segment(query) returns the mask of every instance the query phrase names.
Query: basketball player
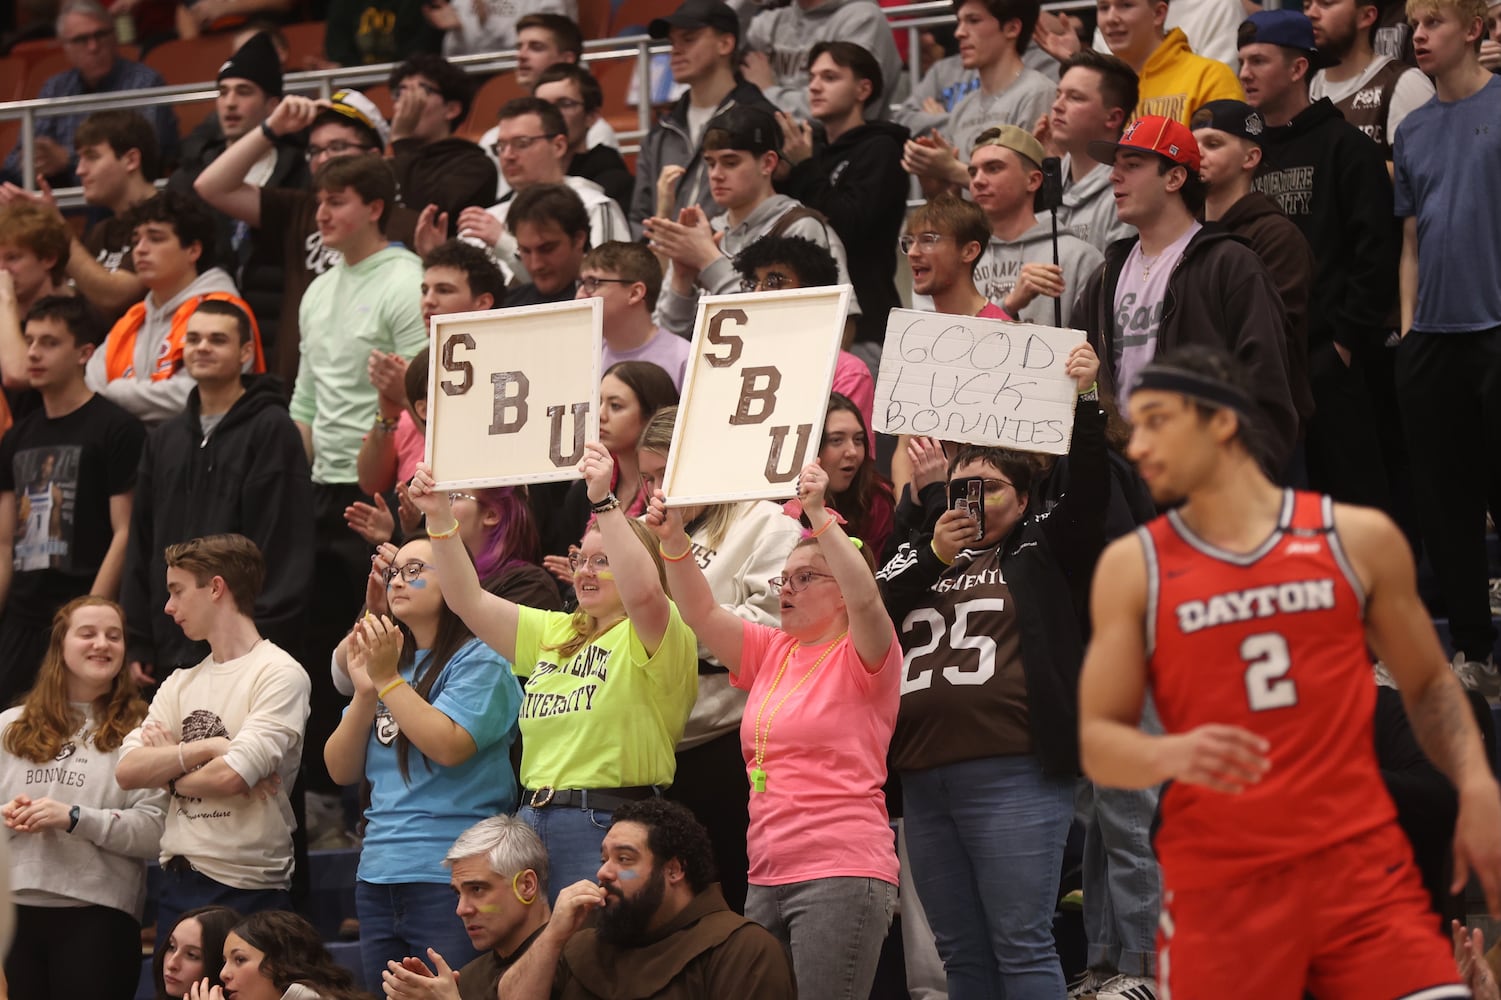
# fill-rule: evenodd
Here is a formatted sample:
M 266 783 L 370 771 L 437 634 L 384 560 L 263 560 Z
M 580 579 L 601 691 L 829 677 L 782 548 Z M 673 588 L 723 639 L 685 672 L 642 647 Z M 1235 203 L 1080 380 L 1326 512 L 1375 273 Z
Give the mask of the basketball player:
M 1093 579 L 1093 636 L 1081 678 L 1081 747 L 1085 773 L 1098 784 L 1139 789 L 1166 782 L 1156 843 L 1163 874 L 1163 904 L 1158 941 L 1161 996 L 1188 1000 L 1215 997 L 1297 1000 L 1308 990 L 1323 1000 L 1445 1000 L 1469 996 L 1429 903 L 1378 768 L 1372 733 L 1375 690 L 1367 645 L 1382 659 L 1401 689 L 1413 729 L 1428 756 L 1459 789 L 1454 889 L 1476 870 L 1493 915 L 1501 911 L 1501 802 L 1473 716 L 1415 591 L 1413 564 L 1401 533 L 1378 511 L 1334 504 L 1325 496 L 1280 490 L 1264 477 L 1254 456 L 1258 412 L 1228 355 L 1194 346 L 1163 356 L 1141 370 L 1130 387 L 1131 453 L 1159 505 L 1183 504 L 1107 548 Z M 1148 684 L 1166 733 L 1154 737 L 1136 729 Z
M 61 490 L 54 477 L 56 454 L 50 451 L 43 454 L 35 478 L 25 488 L 19 500 L 18 521 L 20 526 L 17 535 L 14 564 L 16 569 L 24 571 L 48 569 L 51 564 L 51 547 L 49 543 L 55 535 L 61 513 L 62 499 Z

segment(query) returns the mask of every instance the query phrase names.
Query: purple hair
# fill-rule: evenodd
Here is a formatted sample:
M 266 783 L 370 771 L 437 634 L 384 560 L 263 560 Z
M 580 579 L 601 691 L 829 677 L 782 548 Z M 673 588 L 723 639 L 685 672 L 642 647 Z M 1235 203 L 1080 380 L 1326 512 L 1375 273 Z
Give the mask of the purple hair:
M 477 574 L 482 581 L 488 580 L 517 564 L 536 563 L 540 560 L 540 542 L 525 493 L 512 487 L 501 487 L 474 491 L 481 516 L 488 512 L 495 514 L 498 522 L 486 532 L 474 556 Z

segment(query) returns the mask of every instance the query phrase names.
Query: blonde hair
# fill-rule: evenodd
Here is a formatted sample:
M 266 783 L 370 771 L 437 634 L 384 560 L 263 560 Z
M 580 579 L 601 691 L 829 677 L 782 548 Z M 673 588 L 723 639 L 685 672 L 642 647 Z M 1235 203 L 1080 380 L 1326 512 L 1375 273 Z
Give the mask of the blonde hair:
M 544 645 L 543 650 L 557 652 L 564 659 L 571 658 L 617 624 L 617 620 L 599 620 L 581 608 L 572 615 L 573 637 L 558 645 Z M 628 519 L 627 523 L 650 555 L 656 567 L 662 591 L 670 596 L 664 563 L 659 551 L 656 538 L 644 524 L 634 519 Z M 600 531 L 596 524 L 591 523 L 585 533 Z
M 1452 11 L 1463 21 L 1478 19 L 1484 24 L 1488 15 L 1488 10 L 1493 0 L 1407 0 L 1405 8 L 1406 16 L 1411 20 L 1424 13 L 1439 11 Z M 1481 42 L 1486 36 L 1482 26 L 1481 36 L 1475 43 L 1477 51 Z
M 733 524 L 753 505 L 754 501 L 737 503 L 708 504 L 704 506 L 702 530 L 711 549 L 717 549 L 723 542 Z M 661 407 L 647 423 L 638 442 L 638 450 L 645 450 L 665 457 L 669 455 L 672 436 L 678 410 L 677 406 Z

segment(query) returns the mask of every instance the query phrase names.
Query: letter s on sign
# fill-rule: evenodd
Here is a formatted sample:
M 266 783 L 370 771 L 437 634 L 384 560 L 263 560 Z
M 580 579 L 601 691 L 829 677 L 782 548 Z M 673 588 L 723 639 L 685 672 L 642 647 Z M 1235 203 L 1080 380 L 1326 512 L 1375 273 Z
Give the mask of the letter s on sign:
M 731 366 L 740 358 L 743 351 L 743 340 L 739 336 L 722 336 L 721 329 L 725 322 L 732 321 L 738 326 L 745 326 L 749 317 L 741 309 L 722 309 L 711 318 L 706 339 L 715 346 L 727 346 L 730 354 L 720 357 L 706 352 L 705 357 L 712 367 L 719 368 Z
M 470 362 L 454 360 L 455 347 L 460 345 L 471 350 L 475 349 L 475 341 L 468 333 L 452 335 L 445 340 L 441 353 L 441 362 L 445 371 L 462 374 L 462 381 L 457 383 L 446 379 L 439 384 L 445 395 L 451 396 L 465 394 L 471 387 L 474 380 L 473 367 Z

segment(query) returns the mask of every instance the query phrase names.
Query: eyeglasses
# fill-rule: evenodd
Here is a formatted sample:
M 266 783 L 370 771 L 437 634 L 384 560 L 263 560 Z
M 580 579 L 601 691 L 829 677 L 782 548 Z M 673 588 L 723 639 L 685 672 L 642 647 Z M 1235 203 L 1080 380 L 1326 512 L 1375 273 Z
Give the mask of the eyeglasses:
M 456 502 L 460 500 L 467 500 L 478 503 L 478 497 L 471 493 L 455 491 L 449 491 L 448 496 L 450 503 Z
M 346 153 L 367 151 L 373 147 L 369 145 L 341 140 L 335 140 L 324 146 L 310 145 L 306 147 L 305 158 L 309 162 L 323 155 L 341 155 Z
M 561 98 L 550 102 L 558 110 L 564 112 L 569 112 L 584 107 L 583 102 L 569 98 Z
M 524 151 L 538 141 L 554 138 L 558 133 L 515 137 L 509 140 L 497 140 L 491 147 L 496 156 L 504 155 L 509 148 L 513 148 L 518 152 Z
M 388 567 L 384 574 L 384 579 L 387 586 L 391 584 L 398 573 L 406 583 L 410 583 L 417 580 L 429 568 L 427 564 L 419 560 L 411 560 L 399 567 L 395 566 Z
M 578 287 L 585 295 L 592 296 L 598 291 L 600 285 L 614 283 L 612 284 L 630 285 L 636 282 L 626 279 L 590 277 L 580 277 L 578 281 Z
M 770 579 L 769 582 L 775 593 L 781 593 L 784 589 L 791 593 L 798 593 L 804 591 L 818 579 L 833 579 L 833 575 L 804 569 L 796 572 L 789 576 L 780 576 Z
M 569 555 L 569 565 L 574 573 L 583 572 L 586 568 L 597 574 L 609 569 L 609 561 L 606 555 L 600 554 L 587 558 L 580 553 L 576 552 Z
M 904 253 L 909 253 L 914 246 L 919 246 L 922 252 L 926 253 L 945 238 L 944 234 L 933 232 L 925 232 L 917 234 L 907 234 L 900 237 L 898 242 L 900 250 Z
M 93 43 L 102 45 L 113 38 L 115 33 L 113 27 L 99 29 L 93 32 L 76 35 L 63 39 L 63 44 L 78 47 L 85 47 Z
M 779 290 L 789 287 L 793 287 L 793 278 L 780 272 L 770 271 L 760 278 L 752 277 L 743 278 L 740 283 L 741 292 L 753 292 L 765 290 Z

